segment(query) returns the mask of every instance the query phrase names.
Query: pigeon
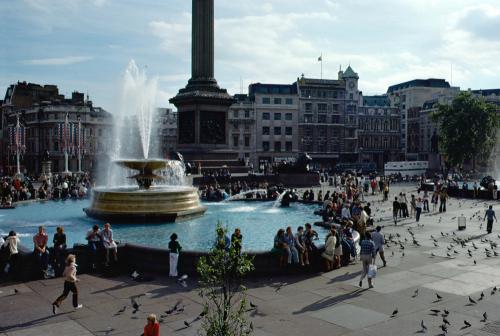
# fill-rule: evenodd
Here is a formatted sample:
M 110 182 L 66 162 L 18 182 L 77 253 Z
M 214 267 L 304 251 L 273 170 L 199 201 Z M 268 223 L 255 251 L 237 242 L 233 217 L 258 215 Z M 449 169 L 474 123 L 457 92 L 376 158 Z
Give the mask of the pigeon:
M 447 317 L 443 317 L 443 323 L 448 325 L 452 325 L 450 323 L 446 318 Z
M 434 257 L 435 257 L 435 255 L 432 251 L 431 253 L 431 256 Z
M 187 327 L 190 327 L 191 324 L 187 321 L 184 321 L 184 325 Z
M 477 304 L 477 302 L 469 296 L 468 299 L 469 303 L 473 304 Z
M 118 311 L 116 314 L 121 314 L 121 313 L 125 312 L 125 311 L 127 307 L 128 306 L 124 306 L 119 310 Z
M 17 294 L 19 293 L 19 290 L 15 288 L 14 289 L 14 293 Z
M 485 311 L 482 316 L 483 316 L 483 320 L 480 321 L 482 322 L 486 322 L 488 318 L 487 315 L 487 314 Z
M 436 292 L 436 296 L 438 300 L 442 300 L 443 297 L 441 296 L 437 293 Z
M 477 263 L 475 259 L 474 261 L 474 265 L 477 265 Z
M 391 317 L 395 317 L 398 313 L 398 309 L 396 308 L 392 313 Z
M 188 276 L 189 275 L 185 274 L 183 275 L 176 280 L 178 281 L 184 281 L 188 279 Z
M 136 300 L 133 298 L 131 298 L 131 304 L 134 309 L 134 311 L 132 313 L 134 314 L 139 310 L 140 304 L 138 304 Z
M 483 300 L 484 296 L 485 296 L 484 292 L 481 292 L 480 298 L 477 300 Z
M 448 252 L 446 253 L 447 257 L 451 257 L 450 253 Z
M 255 308 L 259 307 L 255 304 L 251 302 L 249 304 L 251 308 L 257 309 Z
M 413 297 L 412 295 L 413 298 L 418 296 L 419 290 L 420 289 L 416 289 L 414 292 Z
M 434 315 L 436 315 L 441 311 L 438 309 L 431 309 L 431 313 L 432 311 Z
M 471 323 L 466 320 L 464 320 L 464 324 L 466 328 L 471 327 Z
M 421 320 L 421 324 L 420 324 L 422 329 L 420 330 L 425 333 L 427 332 L 427 327 L 424 322 L 425 321 Z
M 451 314 L 450 313 L 448 310 L 444 309 L 443 312 L 447 315 Z
M 446 325 L 444 324 L 440 326 L 440 327 L 444 334 L 446 334 L 448 330 Z

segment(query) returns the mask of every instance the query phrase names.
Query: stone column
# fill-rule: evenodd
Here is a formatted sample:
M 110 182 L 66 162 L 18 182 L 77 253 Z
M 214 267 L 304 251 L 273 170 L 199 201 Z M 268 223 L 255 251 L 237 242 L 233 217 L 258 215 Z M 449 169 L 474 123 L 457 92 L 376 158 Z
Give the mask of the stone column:
M 214 0 L 193 0 L 192 3 L 192 79 L 205 78 L 214 78 Z

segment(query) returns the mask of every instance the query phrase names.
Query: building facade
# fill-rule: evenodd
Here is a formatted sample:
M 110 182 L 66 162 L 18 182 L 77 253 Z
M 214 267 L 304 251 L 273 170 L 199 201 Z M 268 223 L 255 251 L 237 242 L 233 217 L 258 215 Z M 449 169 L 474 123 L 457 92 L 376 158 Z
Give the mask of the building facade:
M 155 138 L 156 142 L 155 147 L 160 157 L 165 158 L 169 157 L 170 153 L 177 151 L 177 139 L 178 135 L 177 130 L 177 113 L 170 108 L 157 108 L 157 134 Z
M 384 163 L 391 161 L 398 161 L 402 159 L 402 155 L 400 141 L 401 122 L 399 109 L 395 107 L 391 107 L 390 101 L 387 95 L 380 95 L 376 96 L 363 96 L 363 103 L 358 112 L 358 133 L 360 161 L 363 163 L 376 163 L 378 171 L 384 168 Z
M 48 151 L 52 165 L 52 172 L 63 172 L 65 167 L 64 155 L 58 134 L 58 126 L 66 121 L 66 115 L 69 122 L 75 125 L 80 124 L 83 140 L 80 147 L 83 171 L 91 171 L 94 167 L 96 159 L 108 153 L 111 140 L 112 115 L 101 108 L 93 106 L 92 102 L 84 97 L 84 93 L 74 92 L 71 98 L 66 98 L 58 93 L 58 86 L 50 85 L 42 86 L 30 83 L 20 82 L 10 86 L 7 90 L 1 110 L 1 131 L 2 145 L 0 151 L 4 173 L 11 174 L 15 169 L 15 154 L 9 150 L 9 127 L 15 126 L 18 114 L 22 125 L 25 129 L 26 149 L 21 161 L 22 171 L 35 175 L 41 173 L 41 164 L 44 154 Z M 69 165 L 69 170 L 74 172 L 78 171 L 77 150 L 70 152 Z
M 297 81 L 299 100 L 299 126 L 300 150 L 311 155 L 316 166 L 333 167 L 340 162 L 359 162 L 357 128 L 357 114 L 362 94 L 358 89 L 358 76 L 350 66 L 344 71 L 340 71 L 337 80 L 315 79 L 301 77 Z
M 399 108 L 401 115 L 401 145 L 407 160 L 417 160 L 419 155 L 420 121 L 420 112 L 425 102 L 441 95 L 446 95 L 458 92 L 459 88 L 455 87 L 451 87 L 447 81 L 443 79 L 434 79 L 418 79 L 390 86 L 387 93 L 391 102 L 391 106 Z
M 299 151 L 299 138 L 298 134 L 299 116 L 299 103 L 296 84 L 265 84 L 258 83 L 249 85 L 249 95 L 250 99 L 254 105 L 255 117 L 255 150 L 254 167 L 259 167 L 267 163 L 271 164 L 286 161 L 293 161 L 297 158 Z
M 237 94 L 233 96 L 235 103 L 230 106 L 228 117 L 229 122 L 229 126 L 228 130 L 229 134 L 229 148 L 238 153 L 238 158 L 247 162 L 252 162 L 253 165 L 257 162 L 256 155 L 256 118 L 255 105 L 254 103 L 247 94 Z

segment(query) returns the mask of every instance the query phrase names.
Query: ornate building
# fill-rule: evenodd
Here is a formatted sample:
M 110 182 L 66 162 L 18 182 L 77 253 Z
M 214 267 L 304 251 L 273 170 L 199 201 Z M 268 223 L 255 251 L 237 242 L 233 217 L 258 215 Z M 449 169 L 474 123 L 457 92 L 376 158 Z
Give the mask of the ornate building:
M 92 170 L 95 157 L 107 153 L 111 138 L 112 115 L 101 108 L 93 106 L 91 101 L 85 98 L 83 93 L 73 92 L 71 98 L 66 98 L 58 92 L 57 85 L 41 85 L 23 82 L 18 82 L 7 89 L 0 116 L 0 132 L 2 141 L 0 151 L 2 170 L 6 173 L 10 173 L 14 170 L 15 160 L 13 154 L 9 149 L 9 127 L 14 126 L 18 115 L 21 123 L 25 128 L 26 150 L 21 160 L 22 170 L 30 174 L 39 174 L 41 170 L 41 161 L 45 151 L 49 152 L 52 163 L 52 172 L 64 171 L 64 156 L 58 132 L 59 125 L 63 124 L 68 116 L 68 121 L 77 127 L 79 122 L 82 132 L 81 152 L 82 156 L 82 170 L 87 171 Z M 78 171 L 76 151 L 72 151 L 69 162 L 70 171 Z
M 338 80 L 316 79 L 301 77 L 297 81 L 299 100 L 299 126 L 300 150 L 310 154 L 315 164 L 327 167 L 333 167 L 340 162 L 358 162 L 357 112 L 363 94 L 358 90 L 358 81 L 359 77 L 350 66 L 344 71 L 339 71 Z
M 255 121 L 256 119 L 255 107 L 250 97 L 246 94 L 236 94 L 234 98 L 236 102 L 230 107 L 228 118 L 229 122 L 229 148 L 238 153 L 238 159 L 248 161 L 255 163 L 256 137 Z

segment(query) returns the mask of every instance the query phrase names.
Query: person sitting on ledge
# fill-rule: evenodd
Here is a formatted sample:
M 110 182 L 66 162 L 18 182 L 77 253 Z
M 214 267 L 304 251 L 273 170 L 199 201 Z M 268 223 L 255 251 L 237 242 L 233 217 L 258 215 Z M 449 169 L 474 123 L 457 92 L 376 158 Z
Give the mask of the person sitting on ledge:
M 47 233 L 46 235 L 44 226 L 38 226 L 38 233 L 33 237 L 34 247 L 34 255 L 42 273 L 45 278 L 47 277 L 47 272 L 49 260 L 49 252 L 47 248 L 48 238 Z
M 225 250 L 227 253 L 230 249 L 230 245 L 231 241 L 227 235 L 225 233 L 224 229 L 220 228 L 218 228 L 217 231 L 217 235 L 216 239 L 215 246 L 217 249 Z
M 336 235 L 334 229 L 332 228 L 330 232 L 327 236 L 325 240 L 325 249 L 323 253 L 321 255 L 323 259 L 324 257 L 325 263 L 325 271 L 328 272 L 332 270 L 334 266 L 334 261 L 335 257 L 334 254 L 336 242 Z
M 56 228 L 56 233 L 54 234 L 53 241 L 54 247 L 53 245 L 54 257 L 54 264 L 57 277 L 61 275 L 64 269 L 64 265 L 65 261 L 64 260 L 66 256 L 66 247 L 67 249 L 66 241 L 66 236 L 63 227 L 60 226 Z
M 242 245 L 242 241 L 243 237 L 239 228 L 236 228 L 234 232 L 231 237 L 231 245 L 233 246 L 234 250 L 237 254 L 240 254 L 241 253 Z
M 285 235 L 285 230 L 281 228 L 280 228 L 274 238 L 274 244 L 271 253 L 278 255 L 278 263 L 280 268 L 284 267 L 285 263 L 285 257 L 289 257 L 288 256 L 287 254 L 289 250 L 286 242 Z
M 286 230 L 285 236 L 285 240 L 287 245 L 288 251 L 287 249 L 288 260 L 287 260 L 289 265 L 293 263 L 293 264 L 297 264 L 299 262 L 298 253 L 298 252 L 295 246 L 295 237 L 293 233 L 292 229 L 289 225 Z
M 302 266 L 309 265 L 308 255 L 307 250 L 304 239 L 304 233 L 303 235 L 304 230 L 302 226 L 299 226 L 295 235 L 295 246 L 298 252 L 299 256 L 300 265 Z
M 313 230 L 311 224 L 306 222 L 305 226 L 304 241 L 307 251 L 309 257 L 313 256 L 314 253 L 317 249 L 316 245 L 314 244 L 314 240 L 318 239 L 318 235 L 316 231 Z
M 113 238 L 113 232 L 110 227 L 109 223 L 104 224 L 104 228 L 101 232 L 102 241 L 103 245 L 106 251 L 106 266 L 109 266 L 110 259 L 109 258 L 110 251 L 112 251 L 115 264 L 118 260 L 117 255 L 117 245 Z
M 95 225 L 87 232 L 86 239 L 88 242 L 88 246 L 91 253 L 92 265 L 92 269 L 96 269 L 97 250 L 102 246 L 101 239 L 101 233 L 98 225 Z

